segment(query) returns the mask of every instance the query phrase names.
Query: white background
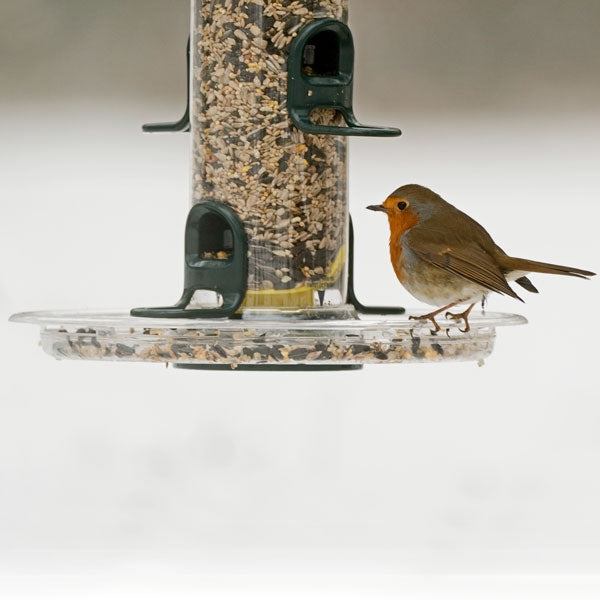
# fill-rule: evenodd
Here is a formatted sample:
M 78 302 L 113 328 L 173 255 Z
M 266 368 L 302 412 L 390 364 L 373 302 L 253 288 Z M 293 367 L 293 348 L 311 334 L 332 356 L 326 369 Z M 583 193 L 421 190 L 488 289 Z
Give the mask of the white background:
M 526 295 L 527 304 L 491 296 L 489 310 L 524 313 L 530 324 L 498 331 L 496 350 L 481 369 L 473 363 L 370 367 L 351 373 L 221 373 L 177 371 L 156 365 L 55 361 L 36 347 L 38 335 L 33 327 L 7 323 L 8 314 L 22 310 L 150 305 L 176 301 L 182 285 L 182 230 L 188 207 L 188 135 L 142 136 L 140 123 L 179 117 L 184 91 L 181 57 L 187 24 L 186 2 L 28 2 L 3 2 L 0 166 L 0 365 L 0 596 L 8 598 L 597 598 L 600 594 L 600 395 L 597 388 L 599 281 L 532 275 L 540 295 Z M 353 2 L 351 23 L 357 44 L 357 116 L 366 122 L 400 126 L 405 133 L 400 139 L 352 139 L 349 189 L 357 236 L 357 289 L 363 303 L 417 305 L 395 280 L 387 255 L 387 225 L 381 216 L 363 210 L 406 182 L 426 184 L 481 222 L 506 252 L 598 271 L 599 168 L 598 4 L 537 2 Z

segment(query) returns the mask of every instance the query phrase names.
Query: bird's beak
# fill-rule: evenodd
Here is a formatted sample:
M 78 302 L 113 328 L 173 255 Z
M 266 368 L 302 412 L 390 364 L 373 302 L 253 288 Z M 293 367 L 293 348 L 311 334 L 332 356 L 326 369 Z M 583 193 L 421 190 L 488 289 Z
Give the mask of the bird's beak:
M 369 205 L 371 206 L 367 206 L 366 208 L 373 211 L 381 211 L 386 212 L 386 207 L 382 205 Z

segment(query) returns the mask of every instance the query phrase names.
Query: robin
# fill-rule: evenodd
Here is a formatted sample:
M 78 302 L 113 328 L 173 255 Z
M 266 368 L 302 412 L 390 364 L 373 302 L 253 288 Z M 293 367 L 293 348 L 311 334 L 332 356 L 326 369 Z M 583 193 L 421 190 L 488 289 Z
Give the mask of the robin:
M 367 206 L 369 210 L 386 212 L 390 227 L 390 254 L 393 268 L 400 283 L 418 300 L 441 308 L 419 316 L 409 316 L 410 320 L 430 320 L 435 328 L 432 333 L 441 329 L 434 317 L 455 306 L 469 303 L 465 311 L 458 313 L 446 312 L 446 318 L 464 321 L 463 333 L 470 330 L 468 318 L 475 302 L 484 301 L 490 290 L 523 301 L 509 285 L 508 281 L 513 281 L 530 292 L 539 293 L 526 275 L 531 272 L 567 275 L 586 279 L 596 274 L 586 270 L 508 256 L 496 243 L 480 224 L 444 200 L 432 190 L 416 184 L 410 184 L 398 188 L 380 205 Z

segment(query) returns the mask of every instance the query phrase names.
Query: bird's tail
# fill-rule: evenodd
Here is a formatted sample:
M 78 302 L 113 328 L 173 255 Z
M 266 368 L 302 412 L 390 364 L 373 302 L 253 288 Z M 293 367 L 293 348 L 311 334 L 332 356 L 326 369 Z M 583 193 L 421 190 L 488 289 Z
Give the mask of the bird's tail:
M 510 271 L 521 271 L 526 272 L 555 274 L 572 276 L 587 279 L 596 274 L 591 271 L 565 266 L 513 257 L 506 255 L 497 256 L 498 264 L 503 270 Z

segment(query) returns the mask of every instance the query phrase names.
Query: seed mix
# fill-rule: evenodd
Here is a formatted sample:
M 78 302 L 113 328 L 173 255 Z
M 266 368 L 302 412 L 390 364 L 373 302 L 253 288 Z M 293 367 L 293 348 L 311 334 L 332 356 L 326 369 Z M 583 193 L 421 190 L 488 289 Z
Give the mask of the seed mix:
M 305 134 L 292 124 L 286 108 L 287 60 L 290 44 L 301 28 L 314 19 L 326 17 L 347 21 L 347 0 L 196 0 L 194 4 L 192 100 L 191 114 L 193 143 L 192 196 L 194 204 L 208 197 L 232 207 L 244 224 L 249 243 L 249 290 L 287 290 L 308 285 L 318 290 L 338 286 L 342 298 L 345 294 L 344 258 L 347 235 L 347 143 L 345 137 Z M 336 111 L 320 110 L 312 115 L 313 122 L 326 125 L 339 125 L 343 121 Z
M 482 335 L 420 336 L 411 330 L 397 331 L 398 337 L 384 341 L 375 341 L 355 335 L 312 336 L 302 332 L 288 332 L 288 338 L 277 331 L 245 329 L 235 330 L 218 330 L 158 329 L 146 328 L 130 331 L 130 338 L 115 342 L 115 331 L 88 329 L 70 332 L 65 329 L 48 332 L 44 347 L 55 358 L 165 362 L 194 364 L 227 364 L 234 368 L 240 364 L 318 364 L 324 362 L 331 364 L 354 364 L 414 362 L 435 362 L 443 360 L 471 360 L 488 356 L 493 348 L 493 337 Z

